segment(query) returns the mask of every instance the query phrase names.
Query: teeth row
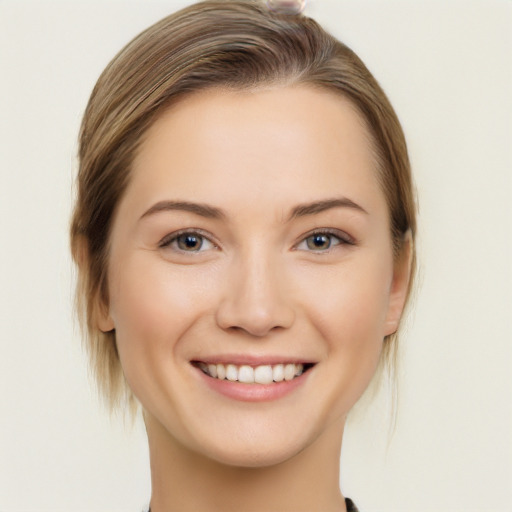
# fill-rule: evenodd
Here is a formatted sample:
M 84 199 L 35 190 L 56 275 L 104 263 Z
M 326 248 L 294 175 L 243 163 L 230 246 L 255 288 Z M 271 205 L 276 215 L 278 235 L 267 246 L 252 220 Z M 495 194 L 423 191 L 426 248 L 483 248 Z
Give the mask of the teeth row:
M 269 384 L 273 382 L 289 381 L 302 374 L 304 369 L 303 364 L 289 364 L 265 365 L 254 367 L 247 365 L 238 366 L 233 364 L 211 364 L 199 363 L 198 365 L 201 370 L 212 378 L 216 378 L 222 380 L 236 381 L 249 384 L 253 383 L 264 384 Z

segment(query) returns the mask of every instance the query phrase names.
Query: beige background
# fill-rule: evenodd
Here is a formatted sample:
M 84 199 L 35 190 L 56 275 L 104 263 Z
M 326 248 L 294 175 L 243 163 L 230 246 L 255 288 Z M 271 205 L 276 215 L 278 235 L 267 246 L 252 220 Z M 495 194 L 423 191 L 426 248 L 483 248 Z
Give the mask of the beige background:
M 386 401 L 380 401 L 350 424 L 346 436 L 342 467 L 343 491 L 356 500 L 363 512 L 503 512 L 512 510 L 512 206 L 512 2 L 495 0 L 427 1 L 310 0 L 307 11 L 360 54 L 388 93 L 406 130 L 420 198 L 420 247 L 422 284 L 406 338 L 399 419 L 394 439 L 387 451 Z M 81 512 L 140 512 L 150 494 L 147 452 L 141 424 L 131 432 L 102 413 L 89 381 L 78 335 L 71 321 L 72 273 L 67 244 L 67 231 L 79 120 L 98 74 L 120 47 L 143 28 L 188 2 L 164 1 L 40 2 L 0 1 L 0 512 Z

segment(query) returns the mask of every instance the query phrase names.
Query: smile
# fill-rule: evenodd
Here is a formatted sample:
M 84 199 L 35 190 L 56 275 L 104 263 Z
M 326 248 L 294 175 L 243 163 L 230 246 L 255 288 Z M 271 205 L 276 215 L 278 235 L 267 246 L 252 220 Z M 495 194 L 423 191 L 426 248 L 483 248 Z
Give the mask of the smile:
M 312 366 L 312 364 L 292 363 L 283 363 L 272 365 L 263 365 L 255 366 L 218 363 L 220 364 L 208 364 L 204 362 L 195 362 L 194 365 L 198 367 L 203 373 L 214 379 L 247 384 L 261 384 L 265 385 L 287 381 L 291 381 L 300 376 Z

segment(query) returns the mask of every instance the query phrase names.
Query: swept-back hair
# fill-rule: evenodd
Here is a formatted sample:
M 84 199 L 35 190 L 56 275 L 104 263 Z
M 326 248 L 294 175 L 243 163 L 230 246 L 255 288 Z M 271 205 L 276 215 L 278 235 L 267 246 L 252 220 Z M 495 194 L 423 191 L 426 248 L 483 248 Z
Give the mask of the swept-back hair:
M 272 12 L 259 0 L 207 0 L 187 7 L 153 25 L 135 38 L 110 62 L 97 81 L 84 114 L 79 141 L 79 165 L 76 201 L 71 224 L 71 244 L 73 256 L 78 265 L 77 306 L 84 331 L 84 338 L 94 374 L 103 395 L 113 408 L 125 398 L 133 398 L 125 382 L 118 355 L 115 332 L 101 332 L 98 328 L 98 313 L 109 304 L 107 277 L 110 233 L 114 212 L 128 184 L 133 160 L 145 133 L 167 107 L 194 92 L 211 88 L 242 90 L 271 86 L 303 84 L 334 92 L 350 100 L 365 121 L 372 139 L 377 175 L 389 207 L 391 234 L 396 258 L 399 253 L 404 234 L 409 230 L 413 240 L 416 232 L 415 201 L 408 156 L 403 132 L 394 110 L 380 86 L 354 52 L 327 32 L 315 21 L 304 15 L 284 15 Z M 398 341 L 396 333 L 385 339 L 381 362 L 392 372 L 395 367 Z M 413 247 L 413 273 L 415 266 L 415 256 Z

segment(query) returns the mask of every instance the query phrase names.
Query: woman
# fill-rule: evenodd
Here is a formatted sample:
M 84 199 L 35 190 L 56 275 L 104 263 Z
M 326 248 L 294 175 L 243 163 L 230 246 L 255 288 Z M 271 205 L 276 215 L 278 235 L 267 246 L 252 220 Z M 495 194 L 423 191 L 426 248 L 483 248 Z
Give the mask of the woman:
M 78 195 L 71 227 L 72 252 L 79 269 L 78 300 L 84 320 L 91 362 L 104 395 L 113 408 L 140 402 L 148 435 L 152 477 L 151 512 L 194 510 L 357 511 L 352 501 L 343 497 L 339 485 L 339 459 L 346 416 L 381 367 L 394 362 L 399 324 L 411 288 L 414 269 L 415 206 L 407 151 L 400 124 L 379 85 L 354 53 L 305 16 L 290 2 L 235 1 L 203 1 L 168 17 L 139 35 L 116 56 L 97 81 L 84 117 L 80 137 Z

